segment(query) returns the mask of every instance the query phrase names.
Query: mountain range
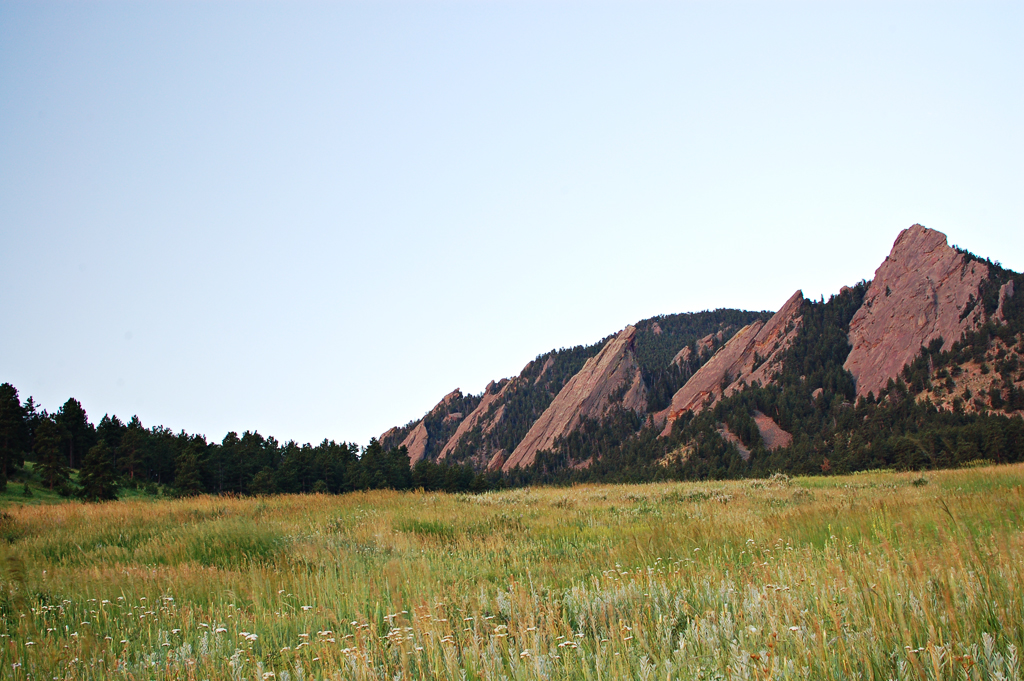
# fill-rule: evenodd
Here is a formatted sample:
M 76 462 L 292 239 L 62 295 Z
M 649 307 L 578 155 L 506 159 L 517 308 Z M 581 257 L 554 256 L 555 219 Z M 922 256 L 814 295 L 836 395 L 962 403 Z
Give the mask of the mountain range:
M 1010 440 L 1024 422 L 1024 297 L 1015 294 L 1024 286 L 1023 276 L 947 243 L 946 235 L 916 224 L 901 232 L 872 280 L 849 285 L 826 301 L 807 300 L 799 289 L 774 312 L 729 309 L 657 316 L 639 321 L 591 345 L 551 350 L 528 363 L 518 376 L 492 381 L 479 396 L 452 391 L 424 416 L 382 433 L 378 443 L 386 450 L 405 446 L 413 466 L 424 460 L 539 480 L 675 476 L 715 476 L 772 469 L 801 470 L 857 469 L 872 465 L 934 465 L 984 456 L 1018 458 L 1022 444 Z M 997 429 L 1007 444 L 993 448 L 982 433 L 972 447 L 971 432 Z

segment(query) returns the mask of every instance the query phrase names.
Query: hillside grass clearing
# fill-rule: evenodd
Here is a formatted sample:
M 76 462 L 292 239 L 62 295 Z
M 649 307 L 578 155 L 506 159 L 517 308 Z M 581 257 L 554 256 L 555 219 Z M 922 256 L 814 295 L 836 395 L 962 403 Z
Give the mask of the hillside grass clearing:
M 1020 679 L 1024 628 L 1024 464 L 921 473 L 876 472 L 845 477 L 522 489 L 476 495 L 379 492 L 251 498 L 134 499 L 95 505 L 5 503 L 0 509 L 0 675 L 6 679 L 445 679 Z

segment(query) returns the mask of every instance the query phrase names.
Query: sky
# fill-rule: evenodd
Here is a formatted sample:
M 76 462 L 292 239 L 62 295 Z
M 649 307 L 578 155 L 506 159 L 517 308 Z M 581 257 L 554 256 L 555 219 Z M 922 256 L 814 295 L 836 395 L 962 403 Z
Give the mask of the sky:
M 1024 3 L 674 2 L 4 2 L 0 4 L 0 377 L 53 412 L 70 396 L 80 400 L 94 422 L 107 413 L 221 439 L 229 431 L 255 430 L 282 440 L 360 442 L 420 416 L 455 387 L 474 394 L 552 348 L 589 344 L 647 316 L 719 308 L 778 309 L 797 288 L 815 299 L 872 276 L 901 230 L 917 222 L 945 232 L 951 242 L 1022 272 L 1024 263 Z

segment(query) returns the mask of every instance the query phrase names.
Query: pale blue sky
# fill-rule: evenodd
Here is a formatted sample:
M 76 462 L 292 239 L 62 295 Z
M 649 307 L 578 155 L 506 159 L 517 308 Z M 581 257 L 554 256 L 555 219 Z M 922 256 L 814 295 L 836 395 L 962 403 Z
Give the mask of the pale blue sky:
M 900 230 L 916 222 L 948 233 L 950 241 L 1024 271 L 1024 6 L 1020 3 L 409 3 L 1 3 L 0 20 L 0 377 L 54 410 L 70 395 L 80 398 L 94 421 L 107 412 L 221 438 L 228 429 L 255 429 L 282 439 L 360 441 L 420 415 L 455 386 L 474 393 L 552 347 L 589 343 L 646 316 L 725 306 L 775 310 L 798 288 L 815 297 L 872 275 Z

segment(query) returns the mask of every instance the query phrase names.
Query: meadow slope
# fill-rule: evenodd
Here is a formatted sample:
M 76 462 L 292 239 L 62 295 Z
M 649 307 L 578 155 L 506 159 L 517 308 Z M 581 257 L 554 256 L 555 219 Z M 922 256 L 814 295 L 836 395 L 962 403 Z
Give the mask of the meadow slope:
M 0 521 L 0 677 L 14 679 L 400 679 L 423 678 L 464 679 L 1019 679 L 1024 634 L 1024 465 L 915 473 L 872 473 L 843 477 L 524 489 L 475 495 L 388 492 L 246 498 L 202 497 L 178 500 L 132 500 L 101 504 L 5 505 Z

